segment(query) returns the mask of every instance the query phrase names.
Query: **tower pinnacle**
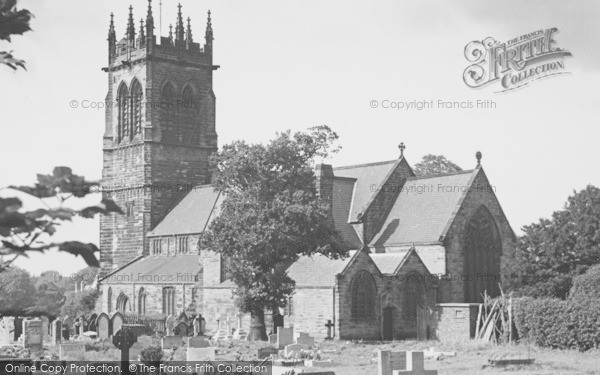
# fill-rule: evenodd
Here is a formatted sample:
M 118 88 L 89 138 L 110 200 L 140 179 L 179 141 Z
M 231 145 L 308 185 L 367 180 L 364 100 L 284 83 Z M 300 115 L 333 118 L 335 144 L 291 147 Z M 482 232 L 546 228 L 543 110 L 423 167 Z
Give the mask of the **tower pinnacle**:
M 129 16 L 128 20 L 127 33 L 126 31 L 128 41 L 130 42 L 132 46 L 134 45 L 135 41 L 135 28 L 133 16 L 133 8 L 130 4 L 129 11 Z
M 188 47 L 193 43 L 193 39 L 191 27 L 191 19 L 189 16 L 187 19 L 186 39 L 186 43 Z
M 176 26 L 175 31 L 176 44 L 184 41 L 184 33 L 185 35 L 183 19 L 181 9 L 182 7 L 180 3 L 178 5 L 178 13 Z

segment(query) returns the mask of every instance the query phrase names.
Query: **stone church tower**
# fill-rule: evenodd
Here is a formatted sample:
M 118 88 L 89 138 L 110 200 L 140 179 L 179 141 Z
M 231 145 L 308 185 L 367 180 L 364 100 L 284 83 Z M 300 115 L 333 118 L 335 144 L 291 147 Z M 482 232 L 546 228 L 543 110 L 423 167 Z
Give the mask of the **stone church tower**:
M 208 158 L 217 148 L 217 135 L 215 129 L 215 97 L 213 91 L 213 71 L 219 67 L 213 64 L 213 33 L 209 10 L 203 46 L 194 41 L 190 18 L 184 22 L 180 4 L 175 27 L 170 26 L 168 37 L 156 36 L 151 0 L 146 15 L 138 23 L 134 21 L 133 10 L 130 5 L 125 37 L 117 41 L 112 13 L 108 36 L 108 66 L 102 70 L 108 73 L 108 88 L 103 149 L 103 180 L 104 194 L 114 200 L 124 211 L 125 215 L 102 216 L 100 226 L 101 273 L 105 275 L 148 253 L 149 247 L 146 235 L 176 202 L 182 191 L 209 182 Z

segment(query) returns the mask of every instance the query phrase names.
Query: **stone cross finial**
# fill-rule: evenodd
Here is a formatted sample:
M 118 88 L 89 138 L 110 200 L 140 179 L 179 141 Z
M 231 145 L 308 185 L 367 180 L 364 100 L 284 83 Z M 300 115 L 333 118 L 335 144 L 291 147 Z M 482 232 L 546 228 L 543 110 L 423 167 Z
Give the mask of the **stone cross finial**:
M 482 154 L 480 151 L 477 151 L 476 154 L 477 163 L 477 167 L 480 167 L 481 166 L 481 162 Z
M 399 146 L 398 146 L 400 150 L 400 157 L 403 157 L 403 154 L 406 147 L 402 141 Z

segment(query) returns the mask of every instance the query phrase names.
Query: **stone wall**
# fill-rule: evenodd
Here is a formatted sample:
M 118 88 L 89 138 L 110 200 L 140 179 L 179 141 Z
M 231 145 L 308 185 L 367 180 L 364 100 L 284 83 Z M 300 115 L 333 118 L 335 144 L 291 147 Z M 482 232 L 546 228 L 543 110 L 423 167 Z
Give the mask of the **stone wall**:
M 164 284 L 111 284 L 103 283 L 101 286 L 101 312 L 115 312 L 117 299 L 122 292 L 129 300 L 127 311 L 121 312 L 128 314 L 139 314 L 138 308 L 139 294 L 142 287 L 146 294 L 146 315 L 150 315 L 163 314 L 163 289 L 166 287 L 172 287 L 175 291 L 175 307 L 176 315 L 180 314 L 195 301 L 197 301 L 198 295 L 194 295 L 195 288 L 195 284 L 176 284 L 170 285 Z M 108 302 L 109 288 L 112 293 L 112 308 L 109 310 Z
M 461 341 L 475 337 L 476 321 L 478 313 L 479 304 L 453 303 L 436 304 L 437 320 L 437 326 L 435 334 L 438 340 L 443 341 Z
M 327 336 L 327 330 L 326 325 L 328 320 L 335 321 L 334 300 L 337 306 L 338 295 L 335 288 L 306 288 L 298 287 L 292 297 L 292 315 L 288 316 L 284 316 L 284 326 L 294 326 L 294 332 L 296 335 L 303 331 L 318 339 L 325 339 Z

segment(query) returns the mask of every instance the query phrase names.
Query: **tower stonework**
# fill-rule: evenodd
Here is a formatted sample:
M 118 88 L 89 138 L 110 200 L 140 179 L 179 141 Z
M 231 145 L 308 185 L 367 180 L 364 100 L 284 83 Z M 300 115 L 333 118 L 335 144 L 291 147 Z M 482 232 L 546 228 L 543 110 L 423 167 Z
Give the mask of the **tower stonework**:
M 176 202 L 182 191 L 210 181 L 208 162 L 210 155 L 217 150 L 217 136 L 215 128 L 215 98 L 212 87 L 213 73 L 218 67 L 213 64 L 213 32 L 209 11 L 203 46 L 194 41 L 190 20 L 184 25 L 180 5 L 175 26 L 175 35 L 171 32 L 168 37 L 155 36 L 151 2 L 149 1 L 147 13 L 136 28 L 131 6 L 125 36 L 117 42 L 112 14 L 108 37 L 108 66 L 102 70 L 108 73 L 108 88 L 103 149 L 103 169 L 102 176 L 103 194 L 113 199 L 126 214 L 102 216 L 100 224 L 100 260 L 103 276 L 122 267 L 138 257 L 150 253 L 146 235 Z

